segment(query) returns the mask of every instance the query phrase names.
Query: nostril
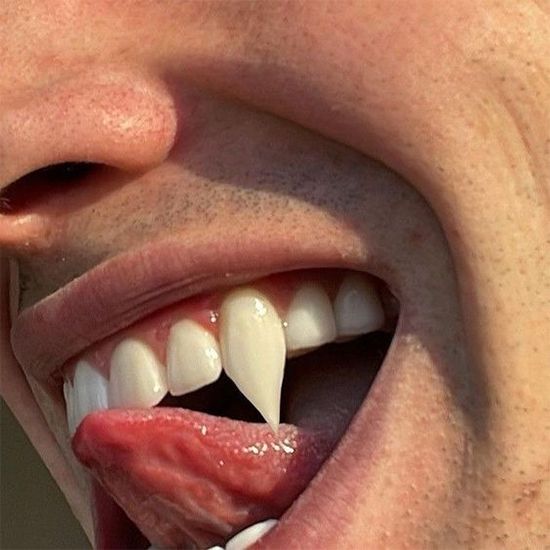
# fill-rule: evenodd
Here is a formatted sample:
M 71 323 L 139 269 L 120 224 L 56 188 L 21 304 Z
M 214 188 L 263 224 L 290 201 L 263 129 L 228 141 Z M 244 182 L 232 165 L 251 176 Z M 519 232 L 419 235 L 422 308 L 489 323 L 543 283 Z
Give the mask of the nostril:
M 58 222 L 62 222 L 63 212 L 68 206 L 77 207 L 83 201 L 91 200 L 98 182 L 108 173 L 117 170 L 101 164 L 84 162 L 64 162 L 43 167 L 26 174 L 0 191 L 0 248 L 10 254 L 29 253 L 35 250 L 47 248 L 54 233 L 53 226 Z
M 44 167 L 25 175 L 3 189 L 0 195 L 0 214 L 15 215 L 23 211 L 29 212 L 33 210 L 33 206 L 41 203 L 48 197 L 55 197 L 82 182 L 101 168 L 100 164 L 84 162 L 65 162 Z
M 160 164 L 167 158 L 176 140 L 179 112 L 173 93 L 162 81 L 144 75 L 113 70 L 96 71 L 80 74 L 46 88 L 3 110 L 0 120 L 0 188 L 43 166 L 74 165 L 73 161 L 102 164 L 127 172 L 144 171 Z
M 78 179 L 84 175 L 86 175 L 97 165 L 93 163 L 83 162 L 67 162 L 64 163 L 48 166 L 36 171 L 35 174 L 49 180 L 54 181 L 71 182 Z

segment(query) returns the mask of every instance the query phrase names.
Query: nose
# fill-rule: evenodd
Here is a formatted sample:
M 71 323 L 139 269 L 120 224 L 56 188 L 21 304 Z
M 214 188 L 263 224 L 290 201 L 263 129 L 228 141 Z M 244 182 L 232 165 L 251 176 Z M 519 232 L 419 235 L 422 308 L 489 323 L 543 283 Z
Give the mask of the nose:
M 7 106 L 0 105 L 0 190 L 29 173 L 50 165 L 71 162 L 97 163 L 125 171 L 144 171 L 165 161 L 175 142 L 177 132 L 178 108 L 171 90 L 159 79 L 130 71 L 103 70 L 87 72 L 58 82 L 22 98 Z M 0 247 L 9 248 L 30 240 L 39 233 L 41 220 L 31 212 L 12 214 L 8 211 L 0 216 Z

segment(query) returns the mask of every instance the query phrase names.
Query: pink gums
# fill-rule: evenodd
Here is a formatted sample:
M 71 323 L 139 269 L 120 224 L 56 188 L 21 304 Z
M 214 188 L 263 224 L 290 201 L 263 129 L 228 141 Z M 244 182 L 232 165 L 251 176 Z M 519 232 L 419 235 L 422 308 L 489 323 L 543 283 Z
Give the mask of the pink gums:
M 78 358 L 87 361 L 107 378 L 109 377 L 111 356 L 116 345 L 125 338 L 135 338 L 147 344 L 164 365 L 166 361 L 166 345 L 170 329 L 173 324 L 184 319 L 193 320 L 209 331 L 217 338 L 219 330 L 218 318 L 221 305 L 226 295 L 235 288 L 232 288 L 190 298 L 154 313 L 143 320 L 95 345 Z M 308 270 L 276 274 L 246 285 L 259 291 L 269 299 L 283 318 L 295 293 L 300 285 L 311 282 L 317 282 L 323 286 L 332 299 L 335 295 L 342 276 L 342 271 Z M 66 376 L 72 378 L 76 361 L 71 361 L 64 370 Z

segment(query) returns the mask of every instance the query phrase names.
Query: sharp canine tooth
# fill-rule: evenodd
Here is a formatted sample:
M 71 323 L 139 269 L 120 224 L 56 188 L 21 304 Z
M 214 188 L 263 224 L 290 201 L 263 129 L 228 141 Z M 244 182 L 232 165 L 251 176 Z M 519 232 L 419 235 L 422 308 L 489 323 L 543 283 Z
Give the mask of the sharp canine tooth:
M 95 369 L 87 362 L 81 359 L 76 366 L 73 380 L 72 391 L 69 391 L 69 401 L 71 401 L 72 415 L 70 430 L 72 435 L 84 417 L 88 414 L 96 410 L 106 409 L 108 405 L 107 392 L 108 394 L 108 381 Z
M 336 328 L 332 306 L 328 296 L 324 289 L 319 284 L 309 283 L 302 286 L 295 295 L 291 303 L 286 316 L 285 325 L 286 346 L 288 351 L 302 350 L 319 346 L 334 340 L 336 336 Z
M 377 330 L 382 327 L 385 321 L 384 312 L 376 290 L 372 284 L 359 274 L 350 274 L 345 277 L 340 287 L 334 303 L 335 318 L 339 336 L 349 336 L 371 332 Z
M 116 346 L 111 358 L 111 367 L 109 387 L 109 406 L 114 407 L 148 408 L 158 404 L 167 393 L 166 374 L 164 366 L 158 361 L 154 353 L 146 344 L 134 339 L 125 339 Z
M 246 288 L 234 291 L 225 298 L 220 312 L 220 339 L 224 369 L 240 390 L 259 411 L 275 432 L 278 428 L 280 415 L 280 399 L 285 363 L 285 341 L 281 320 L 273 306 L 266 297 L 253 289 Z
M 215 381 L 219 378 L 222 369 L 219 346 L 214 336 L 198 324 L 190 320 L 183 320 L 172 326 L 167 346 L 167 367 L 168 387 L 172 395 L 180 395 L 191 392 Z
M 270 519 L 253 525 L 243 530 L 226 543 L 226 550 L 244 550 L 250 547 L 277 525 L 278 521 L 274 519 Z

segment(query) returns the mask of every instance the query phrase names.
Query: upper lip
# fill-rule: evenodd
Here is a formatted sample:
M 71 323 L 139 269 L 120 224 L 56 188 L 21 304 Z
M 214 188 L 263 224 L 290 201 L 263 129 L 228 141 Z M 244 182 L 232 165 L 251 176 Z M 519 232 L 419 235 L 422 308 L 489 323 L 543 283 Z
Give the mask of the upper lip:
M 205 235 L 203 241 L 195 239 L 192 244 L 180 237 L 171 237 L 122 254 L 104 262 L 76 279 L 45 299 L 19 313 L 14 322 L 11 336 L 14 353 L 20 363 L 37 379 L 46 380 L 59 370 L 64 363 L 94 343 L 121 330 L 154 311 L 190 296 L 224 286 L 236 285 L 275 272 L 318 267 L 357 268 L 365 269 L 364 258 L 354 257 L 347 249 L 345 254 L 332 243 L 323 247 L 318 243 L 290 241 L 278 235 L 270 240 L 266 235 L 247 237 L 246 242 L 231 246 L 222 240 L 214 241 Z

